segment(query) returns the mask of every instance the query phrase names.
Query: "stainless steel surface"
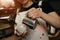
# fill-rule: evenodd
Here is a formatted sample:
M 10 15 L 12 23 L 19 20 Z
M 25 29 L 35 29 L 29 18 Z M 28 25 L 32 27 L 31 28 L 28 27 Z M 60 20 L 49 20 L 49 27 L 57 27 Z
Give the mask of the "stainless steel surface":
M 27 17 L 26 16 L 23 20 L 23 23 L 26 24 L 34 29 L 35 29 L 37 23 L 38 25 L 38 23 L 41 24 L 42 24 L 46 26 L 46 22 L 42 19 L 40 18 L 36 18 L 36 20 L 33 20 Z
M 23 20 L 23 23 L 29 26 L 30 28 L 31 26 L 34 30 L 36 25 L 36 20 L 33 20 L 27 17 L 26 16 Z

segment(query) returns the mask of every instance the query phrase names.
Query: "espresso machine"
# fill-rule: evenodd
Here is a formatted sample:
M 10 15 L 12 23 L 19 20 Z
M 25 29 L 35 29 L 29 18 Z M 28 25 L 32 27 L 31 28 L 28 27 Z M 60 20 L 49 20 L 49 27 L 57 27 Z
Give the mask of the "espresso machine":
M 0 0 L 0 39 L 6 36 L 13 34 L 14 30 L 14 25 L 15 21 L 14 23 L 15 19 L 16 11 L 18 7 L 18 4 L 15 3 L 19 3 L 15 0 Z

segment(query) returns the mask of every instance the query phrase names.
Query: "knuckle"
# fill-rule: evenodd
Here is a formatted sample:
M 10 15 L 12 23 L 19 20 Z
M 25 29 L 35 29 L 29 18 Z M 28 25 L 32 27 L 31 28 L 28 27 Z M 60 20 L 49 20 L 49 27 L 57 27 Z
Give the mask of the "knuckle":
M 32 19 L 35 19 L 35 17 L 32 17 Z
M 33 7 L 33 8 L 30 9 L 37 9 Z
M 32 11 L 36 9 L 37 8 L 32 8 L 27 11 Z

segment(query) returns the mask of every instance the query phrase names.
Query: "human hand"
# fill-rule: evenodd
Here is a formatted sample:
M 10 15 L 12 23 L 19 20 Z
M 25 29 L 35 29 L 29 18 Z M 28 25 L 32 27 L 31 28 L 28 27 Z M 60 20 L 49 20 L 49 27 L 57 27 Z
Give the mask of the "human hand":
M 18 36 L 25 36 L 27 33 L 27 31 L 23 32 L 19 32 L 17 29 L 17 27 L 14 27 L 14 34 L 16 34 Z
M 28 10 L 27 15 L 29 18 L 34 19 L 41 17 L 42 13 L 42 11 L 39 11 L 41 10 L 34 8 L 30 8 L 32 9 Z

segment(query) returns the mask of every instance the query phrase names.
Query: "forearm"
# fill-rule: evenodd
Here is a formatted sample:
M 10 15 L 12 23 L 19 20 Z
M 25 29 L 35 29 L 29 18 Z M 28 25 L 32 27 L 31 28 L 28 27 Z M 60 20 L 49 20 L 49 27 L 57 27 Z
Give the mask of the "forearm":
M 42 18 L 49 23 L 57 28 L 60 28 L 60 19 L 54 17 L 44 13 L 42 13 L 41 18 Z

